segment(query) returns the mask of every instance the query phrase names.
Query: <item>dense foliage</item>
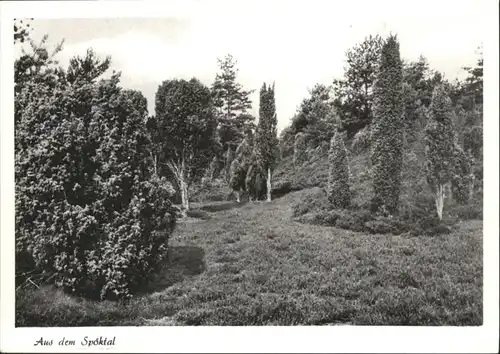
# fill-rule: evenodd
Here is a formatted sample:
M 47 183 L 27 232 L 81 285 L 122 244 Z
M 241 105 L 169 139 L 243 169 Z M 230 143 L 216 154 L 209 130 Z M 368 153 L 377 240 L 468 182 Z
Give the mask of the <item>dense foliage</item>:
M 90 49 L 85 56 L 73 58 L 66 70 L 58 67 L 45 47 L 45 38 L 39 46 L 32 43 L 32 53 L 24 53 L 15 63 L 16 76 L 15 95 L 16 261 L 18 272 L 34 272 L 69 291 L 105 298 L 127 297 L 143 283 L 165 254 L 169 237 L 176 222 L 170 199 L 173 190 L 169 183 L 151 174 L 150 142 L 145 125 L 145 98 L 138 92 L 124 90 L 119 87 L 119 74 L 113 73 L 109 79 L 98 79 L 109 67 L 110 59 L 99 60 Z

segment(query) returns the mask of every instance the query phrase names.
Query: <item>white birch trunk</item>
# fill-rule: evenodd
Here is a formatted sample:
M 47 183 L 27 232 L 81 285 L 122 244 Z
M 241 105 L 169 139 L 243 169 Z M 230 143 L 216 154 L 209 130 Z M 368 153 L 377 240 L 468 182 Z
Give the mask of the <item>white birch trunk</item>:
M 270 202 L 271 202 L 271 170 L 272 169 L 268 168 L 267 179 L 267 201 Z
M 445 185 L 441 184 L 439 184 L 436 189 L 435 201 L 436 209 L 439 220 L 442 220 L 444 203 L 445 193 Z
M 156 153 L 154 156 L 152 152 L 150 152 L 151 158 L 152 156 L 153 163 L 154 175 L 157 176 L 158 176 L 157 169 L 157 157 Z
M 186 174 L 184 161 L 181 162 L 180 166 L 172 161 L 167 163 L 167 165 L 174 175 L 178 183 L 181 192 L 182 214 L 184 216 L 186 216 L 188 211 L 190 207 L 189 203 L 188 186 L 186 179 Z
M 182 175 L 180 180 L 181 190 L 181 194 L 182 206 L 185 211 L 189 211 L 190 206 L 189 203 L 188 188 L 187 184 L 184 180 L 183 176 Z

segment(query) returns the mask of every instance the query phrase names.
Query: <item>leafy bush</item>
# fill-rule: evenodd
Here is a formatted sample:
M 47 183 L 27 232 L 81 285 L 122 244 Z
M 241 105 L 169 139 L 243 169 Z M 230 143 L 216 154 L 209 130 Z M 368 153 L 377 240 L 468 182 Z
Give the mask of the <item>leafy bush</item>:
M 114 73 L 109 80 L 96 80 L 109 66 L 109 59 L 102 62 L 90 50 L 84 58 L 73 58 L 67 71 L 52 65 L 45 48 L 34 48 L 34 54 L 24 54 L 16 63 L 15 126 L 16 234 L 16 251 L 18 263 L 30 257 L 35 271 L 52 277 L 57 285 L 68 291 L 106 298 L 127 297 L 141 285 L 166 253 L 168 239 L 175 225 L 175 216 L 170 199 L 174 190 L 168 181 L 151 176 L 150 141 L 144 124 L 147 104 L 141 93 L 121 89 L 118 85 L 120 76 Z M 23 62 L 34 62 L 36 69 L 23 76 Z

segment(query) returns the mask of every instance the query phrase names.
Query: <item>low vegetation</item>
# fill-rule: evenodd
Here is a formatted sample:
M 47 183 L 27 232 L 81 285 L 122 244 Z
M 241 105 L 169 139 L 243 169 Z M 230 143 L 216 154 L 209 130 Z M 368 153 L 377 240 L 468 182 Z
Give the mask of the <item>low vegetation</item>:
M 431 237 L 420 235 L 371 234 L 315 225 L 306 225 L 292 221 L 293 206 L 303 199 L 314 199 L 323 191 L 315 188 L 289 194 L 270 203 L 260 202 L 255 203 L 215 202 L 204 204 L 193 203 L 192 210 L 202 210 L 211 215 L 209 220 L 196 219 L 180 222 L 171 239 L 168 259 L 147 292 L 128 301 L 114 302 L 109 301 L 99 302 L 70 296 L 49 286 L 16 293 L 16 326 L 194 325 L 333 325 L 337 324 L 376 325 L 482 325 L 482 221 L 472 220 L 461 223 L 450 233 Z

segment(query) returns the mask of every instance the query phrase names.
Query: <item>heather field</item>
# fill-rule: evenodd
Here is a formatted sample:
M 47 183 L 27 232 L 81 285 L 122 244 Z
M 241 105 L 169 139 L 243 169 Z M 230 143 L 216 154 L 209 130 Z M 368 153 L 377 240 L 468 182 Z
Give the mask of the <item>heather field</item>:
M 170 240 L 169 255 L 164 268 L 144 293 L 122 302 L 94 301 L 71 296 L 49 286 L 16 293 L 16 326 L 29 326 L 229 325 L 482 325 L 482 220 L 471 220 L 458 224 L 449 235 L 419 236 L 383 234 L 367 234 L 331 227 L 304 224 L 292 221 L 292 206 L 317 190 L 308 189 L 288 194 L 269 203 L 261 202 L 254 203 L 216 202 L 193 205 L 192 216 L 180 222 Z

